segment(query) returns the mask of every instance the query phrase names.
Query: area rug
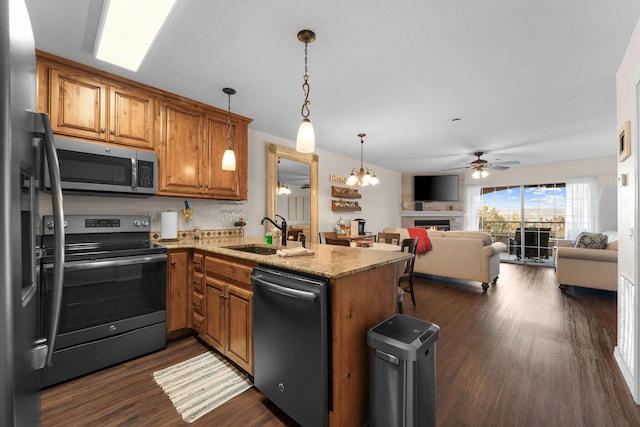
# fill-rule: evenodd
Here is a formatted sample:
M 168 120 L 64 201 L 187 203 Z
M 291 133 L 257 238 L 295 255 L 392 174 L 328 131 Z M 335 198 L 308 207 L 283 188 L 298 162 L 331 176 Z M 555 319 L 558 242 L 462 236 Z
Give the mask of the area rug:
M 153 373 L 153 377 L 157 383 L 169 397 L 177 411 L 182 417 L 185 422 L 191 423 L 217 407 L 250 388 L 252 384 L 247 375 L 236 368 L 229 362 L 211 352 L 207 352 L 183 362 Z

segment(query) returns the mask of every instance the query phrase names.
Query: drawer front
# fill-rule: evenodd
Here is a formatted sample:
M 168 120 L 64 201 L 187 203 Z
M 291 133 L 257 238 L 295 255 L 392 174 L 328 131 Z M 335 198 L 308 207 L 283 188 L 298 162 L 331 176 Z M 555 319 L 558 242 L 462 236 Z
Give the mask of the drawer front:
M 193 256 L 193 271 L 195 271 L 203 273 L 204 271 L 204 255 L 200 253 L 194 253 Z
M 252 267 L 247 266 L 235 263 L 220 259 L 210 257 L 206 257 L 205 264 L 205 270 L 207 275 L 215 275 L 230 279 L 248 286 L 251 286 L 251 279 Z
M 192 279 L 193 291 L 202 294 L 204 294 L 203 289 L 204 291 L 204 276 L 203 274 L 198 272 L 194 272 L 193 275 Z
M 203 295 L 196 292 L 194 292 L 193 297 L 193 308 L 194 312 L 200 314 L 200 315 L 204 315 L 204 306 L 203 308 L 204 302 Z
M 199 335 L 203 335 L 204 329 L 204 318 L 203 316 L 199 314 L 194 312 L 193 314 L 192 323 L 192 329 Z

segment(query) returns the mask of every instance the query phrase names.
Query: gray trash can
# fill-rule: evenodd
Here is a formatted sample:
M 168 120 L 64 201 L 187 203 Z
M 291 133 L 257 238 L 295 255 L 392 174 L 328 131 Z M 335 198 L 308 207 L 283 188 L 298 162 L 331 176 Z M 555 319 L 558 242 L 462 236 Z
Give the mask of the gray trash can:
M 367 343 L 370 348 L 370 395 L 369 426 L 374 427 L 411 427 L 415 426 L 436 427 L 435 409 L 436 387 L 435 379 L 436 342 L 439 337 L 440 328 L 432 323 L 401 314 L 396 314 L 367 331 Z

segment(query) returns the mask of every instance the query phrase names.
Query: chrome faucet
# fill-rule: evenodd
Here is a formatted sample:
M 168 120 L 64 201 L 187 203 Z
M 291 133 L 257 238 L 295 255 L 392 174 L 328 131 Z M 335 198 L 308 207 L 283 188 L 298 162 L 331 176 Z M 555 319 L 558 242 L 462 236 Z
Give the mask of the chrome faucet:
M 281 224 L 281 226 L 277 226 L 279 225 L 268 217 L 264 217 L 261 222 L 263 226 L 265 221 L 266 220 L 272 223 L 277 229 L 281 230 L 282 235 L 281 238 L 281 242 L 282 246 L 286 246 L 287 242 L 287 224 L 285 218 L 279 215 L 274 215 L 282 219 Z

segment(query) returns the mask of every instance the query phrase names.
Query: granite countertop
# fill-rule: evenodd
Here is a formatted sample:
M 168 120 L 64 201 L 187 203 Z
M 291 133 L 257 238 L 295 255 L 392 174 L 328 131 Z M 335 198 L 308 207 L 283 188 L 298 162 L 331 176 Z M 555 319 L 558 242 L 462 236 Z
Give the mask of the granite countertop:
M 263 255 L 228 249 L 229 246 L 252 245 L 256 244 L 267 247 L 284 248 L 279 245 L 266 245 L 263 238 L 251 237 L 233 237 L 229 238 L 182 239 L 175 242 L 156 242 L 170 249 L 194 249 L 237 258 L 263 264 L 316 275 L 329 278 L 338 278 L 390 264 L 405 261 L 413 255 L 407 253 L 378 250 L 371 248 L 361 248 L 313 243 L 308 243 L 307 248 L 315 252 L 314 255 L 290 257 L 282 257 L 275 254 L 271 255 Z M 300 246 L 300 242 L 287 242 L 287 248 Z

